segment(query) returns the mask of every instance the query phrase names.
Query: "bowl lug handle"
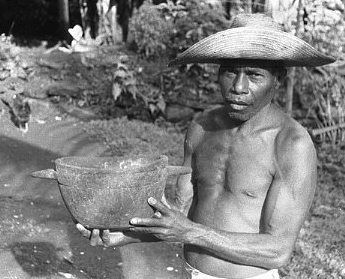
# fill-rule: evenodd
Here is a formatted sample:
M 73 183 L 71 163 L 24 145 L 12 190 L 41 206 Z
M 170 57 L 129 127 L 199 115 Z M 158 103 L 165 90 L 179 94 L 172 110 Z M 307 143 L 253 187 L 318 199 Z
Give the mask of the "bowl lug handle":
M 193 170 L 189 167 L 181 166 L 166 166 L 168 174 L 169 175 L 177 175 L 190 174 L 192 171 Z
M 55 170 L 51 169 L 45 169 L 47 170 L 36 171 L 31 173 L 31 176 L 38 178 L 53 179 L 57 179 L 57 174 Z

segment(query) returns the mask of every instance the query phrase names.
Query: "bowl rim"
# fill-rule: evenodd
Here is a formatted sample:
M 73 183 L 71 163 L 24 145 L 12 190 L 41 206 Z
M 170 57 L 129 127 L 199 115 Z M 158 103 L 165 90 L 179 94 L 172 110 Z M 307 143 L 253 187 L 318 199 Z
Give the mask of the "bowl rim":
M 157 170 L 157 166 L 161 165 L 165 168 L 168 163 L 168 157 L 165 155 L 150 155 L 146 156 L 142 155 L 136 156 L 130 156 L 118 157 L 118 160 L 134 159 L 137 160 L 141 158 L 147 159 L 152 162 L 149 163 L 134 169 L 123 169 L 123 170 L 112 168 L 87 167 L 70 164 L 67 162 L 75 158 L 78 158 L 78 160 L 85 158 L 89 159 L 93 157 L 87 156 L 72 156 L 62 157 L 55 160 L 55 164 L 57 168 L 62 167 L 72 168 L 78 170 L 102 173 L 126 173 L 128 172 L 137 173 Z M 95 156 L 95 158 L 100 158 L 107 159 L 105 158 L 117 159 L 117 156 Z

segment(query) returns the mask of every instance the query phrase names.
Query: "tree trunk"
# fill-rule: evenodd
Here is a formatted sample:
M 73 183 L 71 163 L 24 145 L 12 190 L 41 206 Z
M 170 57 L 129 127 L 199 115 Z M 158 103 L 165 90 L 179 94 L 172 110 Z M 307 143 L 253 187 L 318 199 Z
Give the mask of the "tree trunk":
M 295 80 L 295 69 L 294 67 L 289 71 L 288 75 L 286 91 L 286 101 L 285 108 L 288 115 L 292 115 L 293 99 L 293 92 Z M 302 0 L 299 0 L 299 2 L 297 12 L 297 17 L 296 30 L 295 35 L 298 36 L 300 30 L 301 20 L 302 14 L 301 16 L 302 6 Z
M 90 34 L 93 39 L 97 37 L 99 29 L 99 15 L 97 5 L 97 0 L 87 0 L 87 16 L 86 14 L 87 22 L 87 28 L 90 28 Z
M 288 72 L 286 84 L 286 97 L 285 110 L 287 114 L 291 116 L 292 113 L 293 97 L 294 80 L 295 74 L 295 67 L 293 67 L 288 70 Z
M 67 39 L 68 37 L 69 19 L 69 4 L 68 0 L 58 0 L 59 10 L 59 17 L 60 29 L 60 33 L 62 38 Z

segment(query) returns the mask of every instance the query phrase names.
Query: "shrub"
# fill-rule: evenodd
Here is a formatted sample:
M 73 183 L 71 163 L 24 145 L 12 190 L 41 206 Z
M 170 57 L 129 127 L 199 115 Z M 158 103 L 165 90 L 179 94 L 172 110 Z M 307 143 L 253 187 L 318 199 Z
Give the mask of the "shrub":
M 149 2 L 143 4 L 139 11 L 134 15 L 131 21 L 130 28 L 130 33 L 133 37 L 133 41 L 138 52 L 146 58 L 161 57 L 166 51 L 169 40 L 170 34 L 173 28 L 171 21 L 164 18 L 160 11 L 156 6 Z
M 145 3 L 141 8 L 138 13 L 133 16 L 130 27 L 134 42 L 137 47 L 137 51 L 146 57 L 153 58 L 169 58 L 173 57 L 178 53 L 184 50 L 198 41 L 218 31 L 224 30 L 228 26 L 228 22 L 225 18 L 222 9 L 214 8 L 204 1 L 190 0 L 184 0 L 182 1 L 177 1 L 175 5 L 172 1 L 158 5 L 154 5 L 150 2 Z
M 296 69 L 296 77 L 295 92 L 299 93 L 299 99 L 308 118 L 310 115 L 319 128 L 336 124 L 339 122 L 344 122 L 345 99 L 342 93 L 345 89 L 345 83 L 343 79 L 339 74 L 336 67 L 332 66 L 324 66 L 313 69 L 299 68 Z M 321 1 L 307 1 L 306 10 L 308 17 L 304 23 L 304 31 L 299 35 L 305 40 L 322 52 L 335 57 L 339 60 L 344 59 L 343 46 L 345 43 L 345 39 L 339 35 L 345 31 L 344 24 L 344 17 L 339 10 L 332 10 Z M 332 137 L 332 142 L 336 139 Z
M 211 6 L 204 1 L 192 0 L 184 0 L 179 2 L 185 9 L 186 13 L 178 14 L 175 19 L 174 30 L 174 34 L 171 38 L 171 43 L 172 55 L 175 55 L 191 46 L 193 44 L 206 37 L 219 31 L 221 31 L 229 27 L 229 21 L 225 17 L 223 10 L 216 7 Z

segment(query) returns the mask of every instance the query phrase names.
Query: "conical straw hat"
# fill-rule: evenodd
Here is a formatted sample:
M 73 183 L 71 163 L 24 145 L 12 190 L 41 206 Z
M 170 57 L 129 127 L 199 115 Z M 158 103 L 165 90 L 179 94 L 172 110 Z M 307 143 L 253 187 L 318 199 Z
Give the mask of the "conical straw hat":
M 306 42 L 295 36 L 289 33 L 282 31 L 278 24 L 269 17 L 262 14 L 243 14 L 237 16 L 234 20 L 230 29 L 216 33 L 198 42 L 182 53 L 174 60 L 169 63 L 169 66 L 192 63 L 212 63 L 219 64 L 225 60 L 242 59 L 275 61 L 284 66 L 318 66 L 333 63 L 335 59 L 320 52 Z

